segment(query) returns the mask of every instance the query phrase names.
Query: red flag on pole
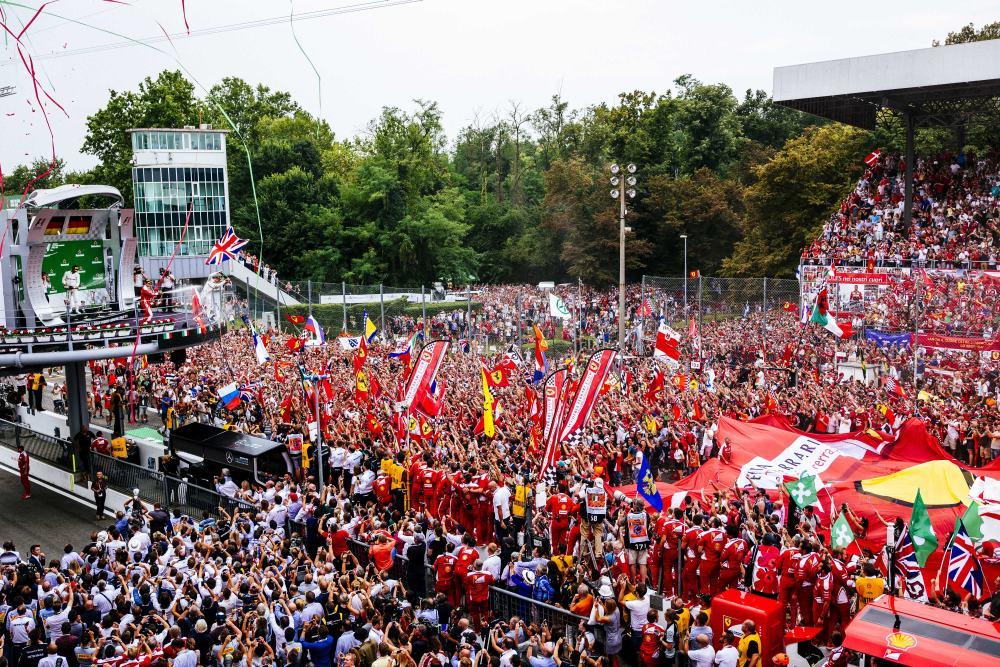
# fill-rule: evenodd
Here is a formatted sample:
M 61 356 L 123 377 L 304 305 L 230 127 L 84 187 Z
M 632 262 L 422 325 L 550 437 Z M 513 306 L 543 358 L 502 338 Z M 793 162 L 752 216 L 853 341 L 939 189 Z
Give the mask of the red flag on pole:
M 566 414 L 566 418 L 558 439 L 559 442 L 565 441 L 569 436 L 585 426 L 596 403 L 601 388 L 617 357 L 617 351 L 610 349 L 603 349 L 594 353 L 588 362 L 581 379 L 572 404 Z

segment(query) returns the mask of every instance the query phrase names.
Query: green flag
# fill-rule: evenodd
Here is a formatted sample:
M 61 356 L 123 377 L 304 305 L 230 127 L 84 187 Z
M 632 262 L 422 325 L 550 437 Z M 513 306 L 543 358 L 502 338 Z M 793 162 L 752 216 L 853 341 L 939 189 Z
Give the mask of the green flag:
M 909 530 L 917 561 L 920 567 L 924 566 L 930 554 L 934 552 L 938 545 L 938 541 L 933 531 L 930 518 L 918 489 L 913 505 L 909 526 Z
M 833 547 L 846 548 L 855 540 L 855 536 L 843 512 L 841 512 L 831 528 L 831 544 Z
M 785 483 L 784 486 L 792 501 L 800 508 L 804 508 L 817 502 L 818 498 L 817 490 L 818 488 L 818 477 L 810 475 L 791 482 Z
M 974 541 L 980 541 L 983 539 L 982 526 L 983 523 L 979 513 L 979 504 L 975 501 L 973 501 L 962 516 L 956 519 L 953 534 L 958 531 L 959 522 L 964 523 L 968 536 Z

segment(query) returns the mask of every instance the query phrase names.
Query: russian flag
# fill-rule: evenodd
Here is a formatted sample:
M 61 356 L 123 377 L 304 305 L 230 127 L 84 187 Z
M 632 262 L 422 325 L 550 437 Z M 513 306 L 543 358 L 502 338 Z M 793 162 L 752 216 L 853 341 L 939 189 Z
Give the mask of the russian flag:
M 231 410 L 239 406 L 241 402 L 240 391 L 238 386 L 235 382 L 218 389 L 218 394 L 223 405 L 226 409 Z
M 322 327 L 316 319 L 310 314 L 306 319 L 303 329 L 311 333 L 312 334 L 310 338 L 306 343 L 307 346 L 322 346 L 325 342 L 325 334 Z
M 548 369 L 548 364 L 544 351 L 549 348 L 547 342 L 537 324 L 533 324 L 533 330 L 535 341 L 534 368 L 532 383 L 536 383 L 544 377 Z

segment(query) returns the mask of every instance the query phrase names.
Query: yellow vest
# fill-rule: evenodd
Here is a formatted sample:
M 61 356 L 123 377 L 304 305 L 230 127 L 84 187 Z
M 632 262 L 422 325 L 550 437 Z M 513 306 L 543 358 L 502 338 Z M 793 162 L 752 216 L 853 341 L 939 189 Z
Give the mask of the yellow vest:
M 747 654 L 748 649 L 751 642 L 756 641 L 758 648 L 758 655 L 760 655 L 762 646 L 760 636 L 756 633 L 745 635 L 740 640 L 738 646 L 739 653 L 740 655 L 738 663 L 739 667 L 745 666 L 749 661 Z
M 678 634 L 686 634 L 689 629 L 691 621 L 691 614 L 689 608 L 683 607 L 678 614 L 676 622 Z
M 383 467 L 386 472 L 391 478 L 391 490 L 397 490 L 402 488 L 402 480 L 405 470 L 403 466 L 399 465 L 394 462 L 390 461 L 388 465 Z
M 865 605 L 884 593 L 886 585 L 884 580 L 879 577 L 859 577 L 856 581 L 856 590 L 858 594 L 858 610 L 860 611 Z
M 511 512 L 512 516 L 521 518 L 525 517 L 528 488 L 526 485 L 515 485 L 514 494 Z

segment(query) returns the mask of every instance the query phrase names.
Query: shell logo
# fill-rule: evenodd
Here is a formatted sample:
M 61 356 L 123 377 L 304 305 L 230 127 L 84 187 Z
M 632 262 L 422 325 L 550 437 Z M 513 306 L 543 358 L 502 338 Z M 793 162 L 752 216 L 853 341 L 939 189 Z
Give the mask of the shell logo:
M 886 640 L 888 645 L 893 648 L 904 650 L 914 647 L 917 643 L 916 638 L 912 635 L 907 633 L 898 632 L 886 635 Z

